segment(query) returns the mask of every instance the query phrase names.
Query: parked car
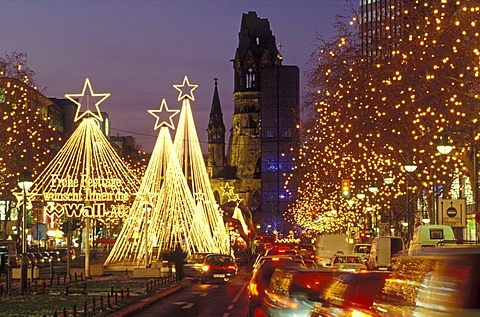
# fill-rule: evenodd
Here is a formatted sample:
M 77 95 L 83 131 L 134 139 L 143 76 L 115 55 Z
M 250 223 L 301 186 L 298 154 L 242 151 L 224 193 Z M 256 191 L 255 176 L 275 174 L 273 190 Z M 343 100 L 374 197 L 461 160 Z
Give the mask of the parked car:
M 453 247 L 439 247 L 426 249 L 422 254 L 410 256 L 403 256 L 398 260 L 393 268 L 391 278 L 387 279 L 381 295 L 373 301 L 372 310 L 375 316 L 388 316 L 445 317 L 450 316 L 457 317 L 480 316 L 480 291 L 478 287 L 480 283 L 480 247 L 451 246 Z
M 45 263 L 45 261 L 44 256 L 39 252 L 33 252 L 33 256 L 34 255 L 36 259 L 36 263 L 38 267 L 43 267 L 47 265 L 48 263 L 49 262 Z
M 248 301 L 248 316 L 251 317 L 262 315 L 262 304 L 265 293 L 265 290 L 269 284 L 275 268 L 282 267 L 305 267 L 303 260 L 293 259 L 288 256 L 265 256 L 256 269 L 254 270 L 247 289 Z
M 224 254 L 207 254 L 203 262 L 200 275 L 201 283 L 206 283 L 207 281 L 218 280 L 223 282 L 227 282 L 230 278 L 235 276 L 238 271 L 238 267 L 234 260 L 232 256 Z
M 357 255 L 345 255 L 339 254 L 341 255 L 335 255 L 332 261 L 332 268 L 340 271 L 349 272 L 358 272 L 362 271 L 367 270 L 366 266 L 363 262 L 361 257 Z
M 265 291 L 265 295 L 262 306 L 266 316 L 274 317 L 297 316 L 308 316 L 315 304 L 323 301 L 324 292 L 329 284 L 339 273 L 331 269 L 327 268 L 308 269 L 306 268 L 276 268 L 272 276 L 269 286 Z
M 38 267 L 38 262 L 37 258 L 34 253 L 30 252 L 27 253 L 28 261 L 28 267 Z
M 371 316 L 371 307 L 374 300 L 381 293 L 387 279 L 390 275 L 390 272 L 384 271 L 373 271 L 361 273 L 344 273 L 334 279 L 326 289 L 324 293 L 324 301 L 319 305 L 315 305 L 311 313 L 310 317 L 327 317 L 360 316 Z

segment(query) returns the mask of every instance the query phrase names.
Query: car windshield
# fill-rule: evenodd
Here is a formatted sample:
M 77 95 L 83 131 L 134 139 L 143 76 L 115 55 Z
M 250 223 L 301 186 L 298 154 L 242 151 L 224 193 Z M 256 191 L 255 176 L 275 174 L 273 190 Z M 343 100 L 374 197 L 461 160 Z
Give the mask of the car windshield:
M 207 262 L 213 265 L 224 265 L 233 264 L 233 260 L 230 256 L 226 255 L 211 255 L 206 258 L 206 262 Z
M 207 254 L 199 253 L 195 254 L 193 254 L 187 257 L 186 262 L 189 263 L 199 263 L 203 262 Z
M 362 263 L 360 258 L 359 257 L 347 256 L 337 256 L 334 261 L 334 263 Z

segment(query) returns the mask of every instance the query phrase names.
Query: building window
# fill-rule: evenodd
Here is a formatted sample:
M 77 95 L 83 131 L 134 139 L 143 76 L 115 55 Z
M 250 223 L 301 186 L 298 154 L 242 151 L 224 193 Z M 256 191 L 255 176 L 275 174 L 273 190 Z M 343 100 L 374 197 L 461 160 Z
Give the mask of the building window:
M 255 74 L 254 70 L 250 67 L 248 70 L 246 77 L 246 87 L 247 89 L 251 89 L 255 88 Z

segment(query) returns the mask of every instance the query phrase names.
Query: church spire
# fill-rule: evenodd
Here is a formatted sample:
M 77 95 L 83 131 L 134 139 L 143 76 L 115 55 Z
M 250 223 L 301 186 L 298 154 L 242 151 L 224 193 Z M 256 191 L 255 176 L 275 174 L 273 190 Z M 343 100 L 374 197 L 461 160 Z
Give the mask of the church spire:
M 215 84 L 214 92 L 210 114 L 209 122 L 207 130 L 208 134 L 208 143 L 225 143 L 225 128 L 219 95 L 218 92 L 218 78 L 214 77 L 214 86 Z
M 223 115 L 218 91 L 218 80 L 216 77 L 214 80 L 215 85 L 209 121 L 207 129 L 208 139 L 208 148 L 207 171 L 210 177 L 212 177 L 226 166 L 225 149 L 225 133 L 226 131 L 223 119 Z

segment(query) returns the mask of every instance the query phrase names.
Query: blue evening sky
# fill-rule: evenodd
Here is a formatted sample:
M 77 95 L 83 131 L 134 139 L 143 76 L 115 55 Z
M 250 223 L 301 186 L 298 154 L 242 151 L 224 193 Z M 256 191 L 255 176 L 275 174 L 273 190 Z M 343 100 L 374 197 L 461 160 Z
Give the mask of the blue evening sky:
M 36 72 L 36 78 L 40 86 L 46 89 L 45 96 L 63 98 L 66 93 L 80 93 L 86 77 L 90 78 L 94 93 L 110 92 L 111 96 L 101 106 L 101 110 L 109 113 L 112 126 L 112 135 L 133 135 L 143 150 L 151 151 L 158 133 L 153 130 L 156 119 L 148 113 L 147 109 L 159 109 L 161 100 L 165 98 L 169 107 L 179 109 L 181 105 L 176 99 L 177 94 L 172 85 L 182 83 L 184 75 L 188 76 L 191 83 L 198 84 L 192 108 L 202 148 L 206 148 L 206 128 L 212 100 L 215 76 L 219 79 L 219 90 L 227 131 L 231 125 L 233 106 L 233 67 L 231 62 L 237 46 L 242 14 L 251 11 L 256 11 L 259 17 L 268 19 L 277 43 L 282 45 L 281 52 L 284 58 L 284 65 L 297 65 L 301 72 L 301 84 L 305 83 L 304 73 L 311 67 L 307 63 L 314 49 L 315 33 L 329 39 L 332 35 L 335 14 L 345 14 L 345 0 L 221 1 L 176 1 L 108 0 L 89 1 L 61 0 L 11 1 L 1 1 L 1 13 L 0 26 L 2 30 L 0 56 L 15 51 L 28 53 L 28 66 Z

